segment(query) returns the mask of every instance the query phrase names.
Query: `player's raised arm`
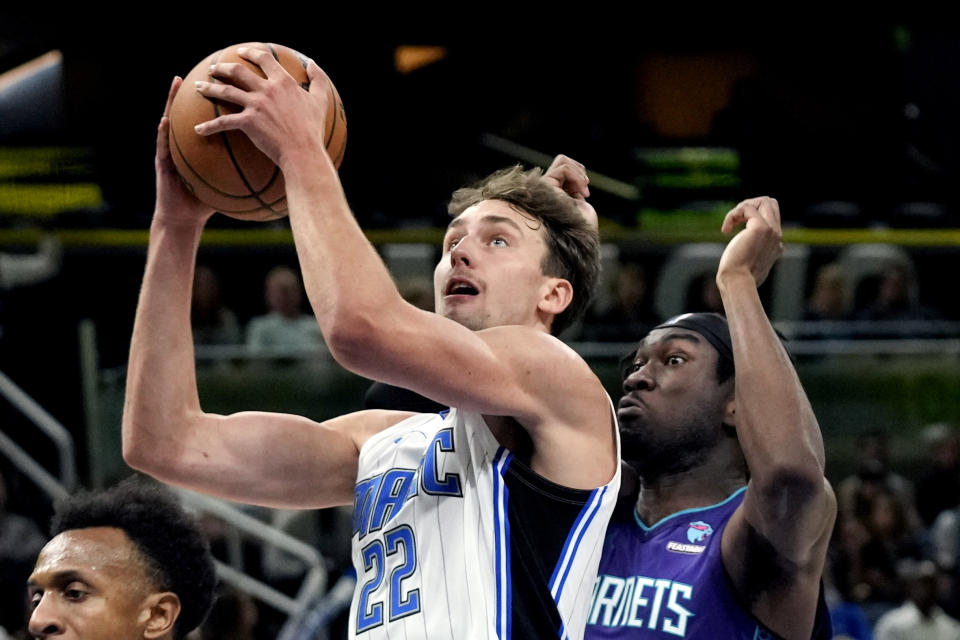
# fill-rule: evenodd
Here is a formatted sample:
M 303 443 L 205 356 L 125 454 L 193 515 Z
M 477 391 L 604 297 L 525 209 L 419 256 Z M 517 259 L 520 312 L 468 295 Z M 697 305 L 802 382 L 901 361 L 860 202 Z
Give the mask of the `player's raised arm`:
M 241 64 L 214 64 L 213 75 L 231 82 L 198 85 L 202 95 L 239 104 L 243 111 L 206 122 L 198 128 L 202 136 L 233 129 L 245 132 L 283 171 L 291 226 L 307 292 L 327 344 L 338 362 L 359 375 L 412 390 L 450 408 L 445 412 L 420 415 L 365 442 L 358 456 L 353 554 L 358 576 L 351 630 L 359 637 L 507 637 L 582 637 L 588 599 L 596 581 L 601 542 L 619 485 L 619 443 L 609 398 L 588 364 L 555 336 L 587 302 L 598 269 L 599 237 L 563 184 L 549 184 L 539 171 L 509 168 L 455 193 L 447 210 L 452 214 L 434 276 L 436 314 L 403 301 L 386 267 L 352 215 L 322 138 L 328 97 L 317 65 L 309 63 L 310 92 L 305 92 L 268 54 L 250 49 L 239 53 L 262 69 L 264 78 Z
M 825 550 L 836 512 L 835 499 L 824 475 L 824 447 L 818 423 L 790 359 L 764 312 L 757 289 L 783 251 L 779 208 L 776 200 L 764 197 L 744 201 L 727 214 L 722 230 L 729 233 L 742 225 L 743 229 L 732 238 L 721 259 L 717 279 L 730 329 L 736 368 L 735 381 L 735 416 L 736 432 L 750 471 L 748 490 L 742 506 L 742 521 L 731 521 L 732 531 L 748 540 L 755 533 L 773 548 L 786 565 L 794 569 L 808 568 L 819 577 Z M 728 545 L 734 558 L 743 555 L 735 544 Z
M 328 346 L 340 364 L 363 376 L 413 389 L 441 403 L 483 413 L 516 416 L 527 428 L 536 429 L 538 420 L 575 406 L 576 424 L 594 424 L 604 411 L 600 384 L 586 366 L 570 367 L 576 355 L 544 331 L 574 298 L 572 282 L 558 275 L 533 283 L 534 274 L 513 257 L 546 250 L 542 223 L 501 199 L 488 206 L 482 203 L 454 219 L 445 241 L 444 256 L 434 278 L 438 305 L 455 305 L 480 318 L 489 312 L 484 305 L 494 299 L 499 309 L 503 300 L 515 307 L 522 297 L 525 313 L 494 318 L 469 328 L 406 303 L 399 294 L 386 267 L 355 221 L 322 141 L 326 94 L 318 67 L 310 63 L 311 92 L 303 92 L 269 55 L 253 49 L 241 54 L 262 68 L 268 77 L 263 79 L 241 65 L 216 65 L 214 73 L 245 89 L 225 84 L 202 84 L 197 88 L 206 96 L 243 104 L 244 111 L 206 123 L 197 130 L 204 135 L 239 127 L 282 168 L 286 181 L 291 223 L 308 295 Z M 493 265 L 514 271 L 487 277 L 480 265 Z
M 556 156 L 544 174 L 544 180 L 549 184 L 569 195 L 573 199 L 585 221 L 594 228 L 598 228 L 598 217 L 594 207 L 585 199 L 590 196 L 589 185 L 589 175 L 584 165 L 569 157 L 561 154 Z
M 389 412 L 365 412 L 318 424 L 298 416 L 249 412 L 226 416 L 203 413 L 198 399 L 190 321 L 190 301 L 195 259 L 203 227 L 212 212 L 192 197 L 180 183 L 170 159 L 167 138 L 169 122 L 165 112 L 158 130 L 156 167 L 157 179 L 157 204 L 151 228 L 146 268 L 135 320 L 130 353 L 123 420 L 123 451 L 127 463 L 164 481 L 230 499 L 273 506 L 317 507 L 351 502 L 358 450 L 364 438 L 405 416 Z M 172 84 L 168 104 L 179 87 L 179 79 Z

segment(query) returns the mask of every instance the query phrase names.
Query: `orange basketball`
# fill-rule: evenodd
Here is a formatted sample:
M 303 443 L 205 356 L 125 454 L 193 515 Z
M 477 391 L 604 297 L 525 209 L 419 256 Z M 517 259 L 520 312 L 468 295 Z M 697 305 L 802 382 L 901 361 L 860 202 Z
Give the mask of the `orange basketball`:
M 280 169 L 240 131 L 229 131 L 208 136 L 197 135 L 194 126 L 223 114 L 239 112 L 240 108 L 233 104 L 204 97 L 192 88 L 197 80 L 221 82 L 208 74 L 210 65 L 219 62 L 240 62 L 264 76 L 260 68 L 241 58 L 236 52 L 237 47 L 257 47 L 270 51 L 273 56 L 306 90 L 309 86 L 306 71 L 307 59 L 291 48 L 276 44 L 262 43 L 240 43 L 215 52 L 196 65 L 185 78 L 170 108 L 170 129 L 169 138 L 172 158 L 182 179 L 198 199 L 220 212 L 238 219 L 261 221 L 276 219 L 287 215 L 284 179 Z M 326 121 L 325 145 L 335 166 L 339 168 L 344 154 L 346 141 L 346 122 L 344 109 L 335 85 L 327 78 L 331 96 Z

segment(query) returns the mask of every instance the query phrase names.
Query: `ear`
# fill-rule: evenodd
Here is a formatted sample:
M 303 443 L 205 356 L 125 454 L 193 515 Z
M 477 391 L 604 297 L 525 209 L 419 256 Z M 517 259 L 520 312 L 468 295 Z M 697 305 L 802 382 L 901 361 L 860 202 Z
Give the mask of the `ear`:
M 562 278 L 552 277 L 547 279 L 541 294 L 541 298 L 537 308 L 541 311 L 556 316 L 563 312 L 573 300 L 573 293 L 572 286 L 568 280 Z
M 732 392 L 726 403 L 723 423 L 731 426 L 735 428 L 737 425 L 737 418 L 735 408 L 736 403 L 734 394 Z
M 144 637 L 148 639 L 171 638 L 173 630 L 181 609 L 181 604 L 178 596 L 172 592 L 163 592 L 150 595 L 145 602 L 141 615 L 143 621 Z

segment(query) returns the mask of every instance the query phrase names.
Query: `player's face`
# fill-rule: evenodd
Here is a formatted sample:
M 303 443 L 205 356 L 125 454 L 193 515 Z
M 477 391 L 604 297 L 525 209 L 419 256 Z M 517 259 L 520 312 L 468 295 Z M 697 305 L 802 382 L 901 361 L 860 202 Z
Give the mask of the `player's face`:
M 499 200 L 485 200 L 467 209 L 451 222 L 445 235 L 442 255 L 434 274 L 435 308 L 438 313 L 474 330 L 513 324 L 534 325 L 537 321 L 538 304 L 549 288 L 551 279 L 542 273 L 542 264 L 547 250 L 542 223 Z
M 33 572 L 28 581 L 28 594 L 31 610 L 28 630 L 35 638 L 54 638 L 58 640 L 143 639 L 143 624 L 146 620 L 145 603 L 151 589 L 136 548 L 123 531 L 112 527 L 94 527 L 66 531 L 53 538 L 40 552 Z
M 654 330 L 643 340 L 627 370 L 623 385 L 624 394 L 617 405 L 624 459 L 638 462 L 641 474 L 652 471 L 665 472 L 678 471 L 700 462 L 722 435 L 722 424 L 732 396 L 732 382 L 718 383 L 716 371 L 719 354 L 702 335 L 688 330 L 670 327 Z

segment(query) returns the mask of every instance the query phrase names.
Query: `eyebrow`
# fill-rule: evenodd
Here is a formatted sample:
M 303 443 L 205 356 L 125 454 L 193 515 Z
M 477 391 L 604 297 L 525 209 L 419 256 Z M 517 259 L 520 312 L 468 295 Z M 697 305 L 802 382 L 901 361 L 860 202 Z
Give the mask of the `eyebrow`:
M 479 219 L 481 223 L 494 225 L 493 224 L 503 223 L 513 227 L 522 234 L 523 231 L 519 224 L 510 217 L 493 214 L 488 214 Z M 461 226 L 465 224 L 460 216 L 459 216 L 450 222 L 447 228 L 448 231 Z
M 88 584 L 89 582 L 85 576 L 76 570 L 63 570 L 65 571 L 56 572 L 51 576 L 49 582 L 53 585 L 58 586 L 75 581 L 79 581 Z M 27 588 L 43 588 L 32 578 L 27 581 Z

